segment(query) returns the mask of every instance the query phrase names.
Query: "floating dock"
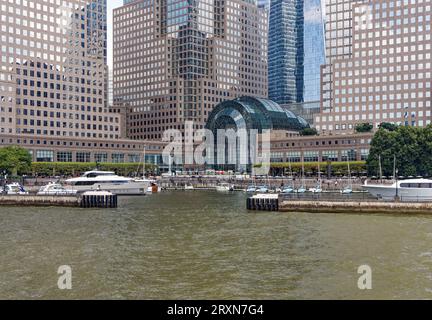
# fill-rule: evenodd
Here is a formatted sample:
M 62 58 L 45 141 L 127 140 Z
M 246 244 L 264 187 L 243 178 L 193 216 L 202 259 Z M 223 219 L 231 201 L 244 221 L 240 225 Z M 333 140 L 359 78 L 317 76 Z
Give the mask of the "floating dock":
M 327 213 L 386 213 L 409 214 L 432 214 L 432 202 L 405 202 L 383 201 L 369 197 L 361 197 L 357 196 L 352 198 L 344 196 L 334 197 L 334 199 L 314 197 L 298 197 L 294 195 L 290 196 L 274 194 L 257 194 L 247 199 L 246 206 L 248 210 L 292 212 Z

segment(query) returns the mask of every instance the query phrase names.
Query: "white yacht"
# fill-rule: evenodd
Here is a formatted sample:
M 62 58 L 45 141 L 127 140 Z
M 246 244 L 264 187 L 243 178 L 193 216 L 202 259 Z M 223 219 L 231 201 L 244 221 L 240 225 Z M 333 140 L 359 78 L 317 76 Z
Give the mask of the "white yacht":
M 216 186 L 216 191 L 225 192 L 233 191 L 234 189 L 234 187 L 233 186 L 228 184 L 229 183 L 221 183 Z
M 96 190 L 105 190 L 120 195 L 144 195 L 146 192 L 150 184 L 149 180 L 136 180 L 132 178 L 129 178 L 116 175 L 114 172 L 93 170 L 86 172 L 80 177 L 66 180 L 66 183 L 71 185 L 71 188 L 78 191 L 78 192 Z
M 39 190 L 37 194 L 40 195 L 73 195 L 77 194 L 78 190 L 68 189 L 64 188 L 61 184 L 53 182 L 51 182 L 46 185 L 41 187 Z
M 402 180 L 395 182 L 391 185 L 375 184 L 368 184 L 367 180 L 363 186 L 364 190 L 365 189 L 374 196 L 384 200 L 394 200 L 397 194 L 401 201 L 406 202 L 428 201 L 432 201 L 432 180 L 428 179 L 409 179 L 407 180 Z
M 15 183 L 8 184 L 4 186 L 4 193 L 8 195 L 28 195 L 29 193 L 25 190 L 23 186 L 18 183 L 15 182 Z

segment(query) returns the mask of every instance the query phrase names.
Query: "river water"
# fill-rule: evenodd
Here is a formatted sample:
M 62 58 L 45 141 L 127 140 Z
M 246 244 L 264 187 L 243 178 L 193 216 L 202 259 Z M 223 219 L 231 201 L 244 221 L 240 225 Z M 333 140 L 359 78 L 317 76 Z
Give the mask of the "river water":
M 101 299 L 106 298 L 129 299 L 375 299 L 432 298 L 432 216 L 406 216 L 399 214 L 362 215 L 358 214 L 327 214 L 252 212 L 245 211 L 245 193 L 221 193 L 206 191 L 173 191 L 142 197 L 121 198 L 118 209 L 44 208 L 0 208 L 0 299 Z M 359 265 L 368 264 L 372 270 L 372 290 L 360 290 L 357 286 Z M 69 265 L 72 269 L 72 290 L 59 290 L 57 268 L 62 265 Z

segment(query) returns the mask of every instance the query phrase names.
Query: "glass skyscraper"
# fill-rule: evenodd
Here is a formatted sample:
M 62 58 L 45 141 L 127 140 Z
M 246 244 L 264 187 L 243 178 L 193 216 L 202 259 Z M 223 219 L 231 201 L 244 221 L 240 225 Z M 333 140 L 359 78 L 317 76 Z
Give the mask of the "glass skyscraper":
M 303 38 L 304 62 L 304 86 L 303 99 L 305 102 L 316 101 L 320 101 L 320 67 L 326 63 L 325 54 L 324 19 L 324 7 L 322 5 L 321 0 L 304 0 L 304 33 Z
M 282 104 L 307 101 L 320 101 L 320 66 L 325 63 L 324 24 L 321 0 L 272 0 L 270 6 L 268 70 L 269 76 L 269 99 Z
M 274 101 L 280 104 L 286 104 L 294 102 L 301 102 L 303 98 L 303 50 L 301 50 L 303 39 L 303 0 L 272 0 L 270 6 L 269 40 L 268 53 L 269 98 Z

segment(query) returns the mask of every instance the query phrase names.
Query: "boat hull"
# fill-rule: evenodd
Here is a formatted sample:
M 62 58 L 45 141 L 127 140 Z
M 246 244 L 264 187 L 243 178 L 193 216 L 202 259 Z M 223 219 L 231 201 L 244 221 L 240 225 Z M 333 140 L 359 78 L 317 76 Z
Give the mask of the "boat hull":
M 124 184 L 96 183 L 92 185 L 78 186 L 73 186 L 72 188 L 80 193 L 84 192 L 89 191 L 101 190 L 108 191 L 117 195 L 145 195 L 148 188 L 150 184 L 147 182 L 131 182 Z
M 404 202 L 413 202 L 432 201 L 432 188 L 429 189 L 425 188 L 407 188 L 399 187 L 396 192 L 396 187 L 392 186 L 368 185 L 362 187 L 366 190 L 372 195 L 380 199 L 386 200 L 390 201 L 395 199 L 397 193 L 400 200 Z

